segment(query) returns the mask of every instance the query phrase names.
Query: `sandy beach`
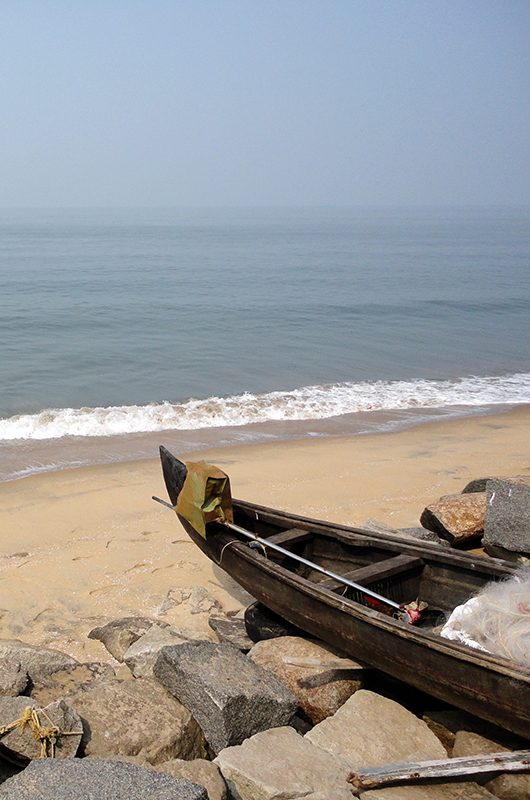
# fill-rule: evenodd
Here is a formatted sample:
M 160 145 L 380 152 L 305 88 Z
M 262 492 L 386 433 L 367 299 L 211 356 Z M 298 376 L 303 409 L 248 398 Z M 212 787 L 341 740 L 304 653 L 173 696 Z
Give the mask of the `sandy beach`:
M 224 611 L 236 610 L 250 598 L 220 570 L 212 565 L 187 538 L 173 514 L 151 500 L 153 493 L 166 498 L 158 459 L 48 473 L 0 484 L 0 612 L 2 636 L 58 648 L 81 660 L 109 660 L 101 644 L 85 637 L 90 628 L 121 616 L 138 615 L 156 617 L 185 630 L 211 636 L 206 613 L 192 613 L 194 597 L 186 599 L 192 587 L 203 586 L 209 593 L 202 608 L 217 602 Z M 486 475 L 530 474 L 530 407 L 524 406 L 503 414 L 424 424 L 398 432 L 362 436 L 321 438 L 202 451 L 200 457 L 219 465 L 230 474 L 234 496 L 332 521 L 361 525 L 370 517 L 396 527 L 417 525 L 423 507 L 442 495 L 460 491 L 469 479 Z

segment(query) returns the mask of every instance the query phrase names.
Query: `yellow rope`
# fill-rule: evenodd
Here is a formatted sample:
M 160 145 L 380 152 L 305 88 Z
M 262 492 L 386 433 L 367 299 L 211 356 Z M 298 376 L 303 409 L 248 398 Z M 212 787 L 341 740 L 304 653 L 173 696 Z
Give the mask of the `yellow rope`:
M 63 731 L 54 725 L 52 721 L 43 709 L 35 709 L 31 707 L 26 707 L 20 718 L 6 725 L 0 727 L 0 737 L 19 728 L 22 733 L 28 725 L 36 742 L 40 742 L 40 751 L 39 758 L 43 759 L 49 757 L 54 758 L 57 740 L 60 736 L 77 735 L 82 735 L 83 731 Z M 43 715 L 49 724 L 49 727 L 43 727 L 39 718 L 39 714 Z

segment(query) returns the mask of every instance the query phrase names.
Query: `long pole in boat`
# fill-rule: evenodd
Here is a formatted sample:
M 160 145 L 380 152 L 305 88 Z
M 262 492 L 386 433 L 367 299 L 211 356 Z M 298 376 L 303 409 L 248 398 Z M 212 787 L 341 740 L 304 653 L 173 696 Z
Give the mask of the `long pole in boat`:
M 265 548 L 269 548 L 286 556 L 310 568 L 335 580 L 344 585 L 352 588 L 367 596 L 404 614 L 407 620 L 412 623 L 415 621 L 407 611 L 399 604 L 394 601 L 379 594 L 321 566 L 274 543 L 262 538 L 240 526 L 233 523 L 224 522 L 220 524 L 252 541 L 257 542 Z M 174 511 L 173 506 L 160 498 L 154 496 L 151 498 Z
M 278 545 L 256 535 L 240 526 L 230 523 L 224 523 L 224 525 L 231 530 L 249 539 L 289 557 L 290 558 L 321 573 L 374 599 L 397 610 L 402 611 L 402 607 L 394 601 L 379 594 L 321 566 Z

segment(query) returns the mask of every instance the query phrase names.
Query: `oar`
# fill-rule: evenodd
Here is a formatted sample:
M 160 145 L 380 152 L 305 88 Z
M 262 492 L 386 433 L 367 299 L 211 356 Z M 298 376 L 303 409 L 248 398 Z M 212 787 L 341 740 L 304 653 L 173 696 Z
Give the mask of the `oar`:
M 369 589 L 325 568 L 274 543 L 262 538 L 240 526 L 233 523 L 225 522 L 218 522 L 229 529 L 252 541 L 256 542 L 265 548 L 270 548 L 314 570 L 377 601 L 398 611 L 409 623 L 414 624 L 419 618 L 419 613 L 414 609 L 409 609 Z M 173 510 L 175 508 L 160 498 L 153 496 L 152 499 Z

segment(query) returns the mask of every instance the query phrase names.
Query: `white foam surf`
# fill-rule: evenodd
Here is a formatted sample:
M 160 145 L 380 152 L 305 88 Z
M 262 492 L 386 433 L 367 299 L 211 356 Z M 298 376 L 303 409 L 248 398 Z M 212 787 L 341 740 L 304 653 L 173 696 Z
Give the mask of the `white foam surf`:
M 47 409 L 35 414 L 18 415 L 0 420 L 0 440 L 35 439 L 54 439 L 69 436 L 106 436 L 167 430 L 191 430 L 224 426 L 238 426 L 271 421 L 314 420 L 361 412 L 462 406 L 467 407 L 530 403 L 530 372 L 506 376 L 488 377 L 473 376 L 454 380 L 411 380 L 344 383 L 304 387 L 286 391 L 278 391 L 261 394 L 246 393 L 227 397 L 210 397 L 206 399 L 190 399 L 181 403 L 166 402 L 143 405 L 84 408 Z

